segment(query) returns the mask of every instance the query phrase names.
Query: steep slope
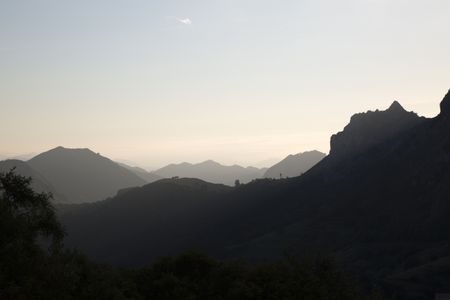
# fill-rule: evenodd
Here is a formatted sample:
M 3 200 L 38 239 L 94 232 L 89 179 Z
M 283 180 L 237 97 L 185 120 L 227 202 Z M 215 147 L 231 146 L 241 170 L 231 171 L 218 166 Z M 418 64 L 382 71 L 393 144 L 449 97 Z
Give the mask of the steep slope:
M 196 164 L 185 163 L 177 164 L 171 164 L 155 171 L 154 173 L 162 177 L 169 178 L 177 176 L 182 177 L 197 178 L 214 183 L 220 183 L 230 185 L 234 185 L 235 181 L 238 180 L 242 183 L 247 183 L 254 179 L 261 178 L 266 170 L 267 169 L 261 169 L 250 167 L 245 168 L 237 165 L 229 166 L 225 166 L 211 160 Z
M 40 173 L 30 167 L 26 162 L 20 160 L 10 159 L 8 160 L 0 161 L 0 172 L 7 172 L 14 168 L 14 171 L 18 174 L 23 176 L 32 178 L 31 186 L 36 192 L 40 192 L 51 193 L 55 202 L 65 202 L 64 196 L 59 193 Z
M 293 177 L 300 176 L 311 168 L 324 158 L 326 154 L 315 150 L 288 156 L 284 159 L 267 170 L 264 175 L 265 178 L 272 178 Z
M 448 93 L 441 104 L 441 114 L 433 119 L 419 118 L 401 110 L 371 113 L 359 116 L 359 121 L 367 125 L 359 127 L 351 122 L 340 136 L 341 141 L 332 140 L 331 154 L 302 177 L 289 180 L 281 190 L 283 194 L 277 199 L 267 191 L 260 199 L 265 203 L 272 203 L 271 210 L 250 211 L 240 216 L 257 228 L 261 227 L 262 221 L 273 219 L 271 229 L 254 233 L 252 237 L 231 237 L 235 246 L 231 256 L 268 257 L 279 255 L 288 249 L 294 253 L 315 252 L 334 253 L 357 273 L 373 280 L 377 280 L 401 293 L 407 299 L 423 299 L 432 296 L 434 292 L 450 289 L 449 283 L 440 279 L 450 275 L 450 264 L 441 264 L 450 254 L 449 248 L 445 247 L 450 239 L 450 202 L 448 196 L 450 192 L 450 113 L 446 109 L 450 103 L 450 98 Z M 431 272 L 428 266 L 426 276 L 399 277 L 394 274 L 410 274 L 410 270 L 423 270 L 421 266 L 436 265 L 440 266 Z M 227 225 L 241 232 L 250 231 L 250 227 L 238 223 Z M 365 116 L 378 121 L 372 128 Z M 283 209 L 278 209 L 276 203 L 283 202 Z M 257 197 L 258 190 L 254 189 L 250 193 Z M 280 218 L 286 220 L 284 224 L 279 223 Z M 258 215 L 259 221 L 252 215 Z
M 342 133 L 332 136 L 330 154 L 303 176 L 285 181 L 282 188 L 285 219 L 296 230 L 308 228 L 303 224 L 294 223 L 299 220 L 303 223 L 307 220 L 313 222 L 313 227 L 320 223 L 321 230 L 328 230 L 333 234 L 343 233 L 343 224 L 348 223 L 350 231 L 361 231 L 363 227 L 354 226 L 356 218 L 370 227 L 370 221 L 378 222 L 378 209 L 384 214 L 400 214 L 405 217 L 405 209 L 409 209 L 413 212 L 422 213 L 422 211 L 412 208 L 409 201 L 418 195 L 410 195 L 410 190 L 404 190 L 402 185 L 409 181 L 404 178 L 418 174 L 429 180 L 429 176 L 426 172 L 420 173 L 419 165 L 423 165 L 425 150 L 435 142 L 411 141 L 414 139 L 426 137 L 430 126 L 436 121 L 418 117 L 415 113 L 406 112 L 397 102 L 385 111 L 370 112 L 354 115 Z M 407 151 L 415 153 L 416 159 L 406 156 Z M 269 196 L 269 202 L 278 200 Z M 342 223 L 334 224 L 334 218 Z M 380 226 L 374 229 L 383 231 Z M 282 247 L 287 247 L 285 240 Z M 257 194 L 257 190 L 250 192 Z M 393 233 L 386 228 L 386 232 Z M 318 232 L 310 228 L 312 232 Z M 319 235 L 315 239 L 323 237 Z
M 132 172 L 136 175 L 142 179 L 147 183 L 151 183 L 158 180 L 163 179 L 163 177 L 157 175 L 152 172 L 149 172 L 142 168 L 138 167 L 130 166 L 126 164 L 122 163 L 117 163 L 121 166 Z
M 58 147 L 49 151 L 40 154 L 28 161 L 29 165 L 45 177 L 55 188 L 60 193 L 64 195 L 68 202 L 73 203 L 77 203 L 97 201 L 115 195 L 118 190 L 124 188 L 143 185 L 145 181 L 133 173 L 107 158 L 95 153 L 88 149 L 70 149 Z
M 384 111 L 370 111 L 353 115 L 349 124 L 345 127 L 343 131 L 336 134 L 331 137 L 331 143 L 330 154 L 335 157 L 354 155 L 362 152 L 376 145 L 381 144 L 388 139 L 392 138 L 422 122 L 424 118 L 419 118 L 415 112 L 408 112 L 395 100 L 390 107 Z

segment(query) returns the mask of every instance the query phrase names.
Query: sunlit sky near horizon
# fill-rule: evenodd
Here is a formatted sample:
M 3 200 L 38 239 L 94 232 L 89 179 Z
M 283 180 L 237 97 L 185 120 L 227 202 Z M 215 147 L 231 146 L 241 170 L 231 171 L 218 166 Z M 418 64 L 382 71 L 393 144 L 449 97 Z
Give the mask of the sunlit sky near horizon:
M 151 169 L 181 161 L 197 162 L 213 159 L 224 164 L 268 165 L 289 154 L 315 149 L 328 152 L 330 135 L 344 128 L 353 113 L 386 108 L 396 99 L 407 109 L 432 118 L 439 112 L 439 102 L 450 87 L 450 0 L 298 0 L 294 1 L 240 0 L 160 0 L 94 0 L 86 1 L 44 0 L 40 1 L 0 0 L 0 156 L 41 152 L 57 146 L 91 149 L 111 158 L 124 160 Z

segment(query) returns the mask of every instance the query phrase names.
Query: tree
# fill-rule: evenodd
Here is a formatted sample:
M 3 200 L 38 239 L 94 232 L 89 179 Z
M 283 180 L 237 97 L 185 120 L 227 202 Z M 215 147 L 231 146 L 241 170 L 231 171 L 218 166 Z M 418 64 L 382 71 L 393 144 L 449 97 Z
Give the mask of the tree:
M 22 298 L 30 296 L 31 290 L 38 286 L 39 276 L 44 272 L 47 266 L 46 255 L 57 253 L 62 247 L 63 230 L 56 218 L 54 210 L 50 202 L 51 194 L 37 193 L 30 188 L 31 179 L 16 175 L 12 169 L 7 173 L 0 173 L 0 298 Z M 49 245 L 47 254 L 42 245 Z
M 61 226 L 57 220 L 53 207 L 50 201 L 53 195 L 45 193 L 37 193 L 32 190 L 30 186 L 31 179 L 15 174 L 14 169 L 6 173 L 0 173 L 0 230 L 2 234 L 0 237 L 0 249 L 3 250 L 21 245 L 25 247 L 37 247 L 37 239 L 40 237 L 50 238 L 52 248 L 59 246 L 63 238 L 64 234 Z

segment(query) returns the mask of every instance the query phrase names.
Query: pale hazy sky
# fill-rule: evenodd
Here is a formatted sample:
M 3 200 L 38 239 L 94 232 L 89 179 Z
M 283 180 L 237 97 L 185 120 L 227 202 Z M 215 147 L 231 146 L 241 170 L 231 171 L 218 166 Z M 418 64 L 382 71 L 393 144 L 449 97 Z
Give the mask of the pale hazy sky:
M 440 101 L 450 86 L 450 1 L 446 0 L 213 0 L 194 1 L 188 0 L 100 0 L 78 1 L 50 0 L 0 0 L 0 154 L 19 154 L 42 151 L 60 145 L 68 147 L 86 147 L 114 159 L 127 159 L 148 168 L 155 168 L 170 162 L 214 160 L 227 164 L 237 163 L 248 165 L 298 152 L 314 149 L 329 151 L 329 135 L 343 129 L 353 113 L 387 107 L 394 100 L 399 100 L 405 108 L 426 116 L 436 116 Z

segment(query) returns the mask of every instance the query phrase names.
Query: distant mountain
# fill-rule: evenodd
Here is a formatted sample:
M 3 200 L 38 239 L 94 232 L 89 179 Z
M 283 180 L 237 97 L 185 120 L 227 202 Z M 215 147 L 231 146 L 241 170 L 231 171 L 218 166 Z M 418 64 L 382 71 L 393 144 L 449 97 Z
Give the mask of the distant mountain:
M 273 178 L 277 179 L 281 177 L 281 178 L 292 177 L 300 176 L 311 168 L 324 158 L 327 154 L 314 150 L 287 156 L 285 159 L 284 159 L 267 170 L 264 175 L 265 178 Z
M 148 172 L 148 171 L 142 168 L 133 166 L 130 166 L 124 163 L 117 163 L 121 166 L 127 169 L 135 174 L 142 179 L 147 183 L 151 183 L 158 180 L 163 179 L 163 177 L 157 175 L 152 172 Z
M 9 160 L 0 161 L 0 172 L 7 172 L 14 168 L 14 172 L 25 177 L 31 177 L 32 179 L 31 186 L 35 192 L 39 192 L 52 193 L 54 202 L 64 202 L 66 201 L 65 197 L 58 192 L 47 179 L 46 179 L 38 172 L 32 168 L 24 161 L 18 160 L 9 159 Z
M 36 155 L 36 153 L 25 153 L 27 154 L 13 155 L 7 155 L 1 154 L 0 156 L 0 160 L 18 160 L 25 161 L 30 159 Z
M 9 158 L 12 159 L 26 161 L 30 159 L 35 156 L 36 156 L 37 153 L 24 153 L 26 154 L 22 154 L 11 157 Z
M 198 178 L 213 183 L 220 183 L 228 185 L 234 185 L 235 181 L 238 180 L 242 183 L 247 183 L 254 179 L 261 178 L 267 169 L 260 169 L 253 167 L 249 167 L 245 168 L 237 165 L 229 166 L 225 166 L 211 160 L 209 160 L 196 164 L 187 163 L 175 164 L 171 164 L 158 170 L 154 171 L 155 174 L 165 178 L 178 177 Z
M 95 153 L 88 149 L 69 149 L 60 147 L 51 150 L 38 155 L 28 161 L 29 166 L 36 170 L 46 178 L 58 192 L 65 196 L 68 202 L 75 203 L 98 201 L 115 195 L 117 191 L 124 188 L 143 185 L 147 182 L 130 171 L 107 158 Z
M 332 137 L 330 154 L 302 176 L 283 180 L 261 179 L 238 187 L 211 192 L 209 188 L 174 188 L 174 182 L 169 179 L 163 189 L 160 181 L 140 189 L 139 197 L 134 190 L 124 192 L 113 199 L 77 209 L 66 210 L 61 219 L 68 231 L 68 243 L 103 261 L 123 265 L 142 265 L 162 254 L 169 254 L 189 248 L 198 249 L 220 258 L 274 259 L 284 255 L 331 254 L 362 279 L 397 293 L 398 299 L 431 299 L 437 291 L 450 291 L 450 134 L 450 91 L 442 101 L 440 114 L 430 120 L 404 110 L 397 102 L 385 111 L 372 111 L 354 116 L 342 132 Z M 127 210 L 127 204 L 134 201 L 135 208 Z M 180 202 L 186 205 L 179 209 Z

